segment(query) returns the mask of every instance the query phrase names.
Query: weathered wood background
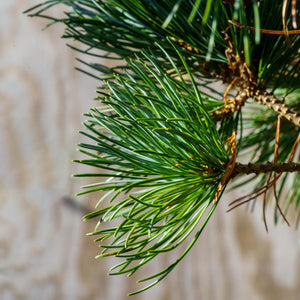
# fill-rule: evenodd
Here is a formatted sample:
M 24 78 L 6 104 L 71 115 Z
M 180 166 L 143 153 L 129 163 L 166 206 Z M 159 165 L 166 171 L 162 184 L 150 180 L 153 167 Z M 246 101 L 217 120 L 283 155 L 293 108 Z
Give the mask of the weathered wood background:
M 126 294 L 138 288 L 134 279 L 125 276 L 109 277 L 105 274 L 115 262 L 111 259 L 95 260 L 98 249 L 92 238 L 84 236 L 95 226 L 90 222 L 82 222 L 81 218 L 85 211 L 92 209 L 98 195 L 92 195 L 75 199 L 74 195 L 84 181 L 71 178 L 71 174 L 81 171 L 79 166 L 70 161 L 78 156 L 74 148 L 80 137 L 77 131 L 82 128 L 82 113 L 87 111 L 93 104 L 94 92 L 98 82 L 74 70 L 76 53 L 66 47 L 60 37 L 64 28 L 56 26 L 42 32 L 45 21 L 28 18 L 21 12 L 40 1 L 20 0 L 0 0 L 0 9 L 0 163 L 0 300 L 116 300 L 127 299 Z M 253 215 L 241 208 L 231 213 L 225 213 L 227 202 L 237 195 L 230 194 L 224 199 L 196 245 L 180 265 L 160 284 L 148 291 L 129 299 L 186 300 L 238 300 L 242 299 L 261 300 L 300 299 L 300 231 L 282 224 L 270 228 L 270 234 L 265 233 L 259 206 Z M 151 268 L 155 270 L 176 253 L 160 258 Z

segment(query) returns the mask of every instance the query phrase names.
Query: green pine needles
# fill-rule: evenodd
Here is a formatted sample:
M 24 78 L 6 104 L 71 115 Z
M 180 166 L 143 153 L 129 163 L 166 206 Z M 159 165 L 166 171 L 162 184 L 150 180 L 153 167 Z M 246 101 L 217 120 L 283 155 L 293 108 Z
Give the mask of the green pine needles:
M 83 50 L 71 47 L 93 58 L 92 62 L 80 61 L 90 69 L 81 71 L 106 82 L 98 92 L 99 107 L 92 108 L 86 116 L 85 129 L 81 132 L 89 141 L 78 145 L 84 158 L 76 161 L 94 168 L 95 172 L 74 176 L 99 178 L 98 182 L 84 186 L 80 195 L 96 191 L 103 192 L 95 211 L 85 216 L 85 220 L 97 218 L 98 224 L 92 234 L 103 248 L 99 257 L 114 256 L 120 258 L 120 263 L 112 268 L 111 274 L 132 274 L 158 255 L 172 250 L 181 245 L 185 247 L 180 256 L 166 268 L 151 276 L 140 280 L 151 282 L 133 294 L 149 288 L 164 278 L 183 258 L 195 243 L 214 211 L 227 185 L 236 177 L 242 178 L 236 186 L 252 184 L 253 192 L 231 203 L 231 209 L 245 203 L 262 202 L 264 219 L 266 227 L 265 210 L 267 201 L 273 200 L 275 223 L 281 218 L 288 222 L 286 216 L 290 208 L 299 220 L 300 178 L 299 154 L 296 150 L 300 139 L 299 65 L 300 32 L 296 25 L 300 15 L 294 1 L 248 0 L 187 1 L 175 0 L 154 1 L 136 0 L 49 0 L 29 10 L 33 15 L 50 19 L 52 23 L 62 22 L 67 27 L 63 38 L 77 40 L 87 47 Z M 64 4 L 67 10 L 64 18 L 59 19 L 44 13 L 56 4 Z M 99 57 L 114 61 L 115 68 L 99 64 Z M 240 159 L 247 160 L 248 164 L 239 163 Z M 103 221 L 114 225 L 102 226 Z
M 102 107 L 93 109 L 88 115 L 89 119 L 85 124 L 87 131 L 82 132 L 96 144 L 80 144 L 81 152 L 91 157 L 80 162 L 108 171 L 100 174 L 82 174 L 76 176 L 109 176 L 108 180 L 83 187 L 89 192 L 100 190 L 106 192 L 97 206 L 106 199 L 113 203 L 85 216 L 85 220 L 96 217 L 100 219 L 98 225 L 92 234 L 101 236 L 96 240 L 102 242 L 109 240 L 108 244 L 100 244 L 104 249 L 100 257 L 113 255 L 124 260 L 112 269 L 119 268 L 114 274 L 127 273 L 131 274 L 160 253 L 172 250 L 182 243 L 197 226 L 197 231 L 194 238 L 183 254 L 174 263 L 164 270 L 142 281 L 158 278 L 151 286 L 166 276 L 178 263 L 196 241 L 216 206 L 213 200 L 216 194 L 229 158 L 217 129 L 214 123 L 207 112 L 214 103 L 209 99 L 202 98 L 196 85 L 187 86 L 180 72 L 174 67 L 181 80 L 177 81 L 161 69 L 156 62 L 145 53 L 138 61 L 129 61 L 128 64 L 134 73 L 125 77 L 116 76 L 116 81 L 108 84 L 111 93 L 101 99 Z M 119 219 L 119 226 L 107 229 L 99 229 L 101 222 Z

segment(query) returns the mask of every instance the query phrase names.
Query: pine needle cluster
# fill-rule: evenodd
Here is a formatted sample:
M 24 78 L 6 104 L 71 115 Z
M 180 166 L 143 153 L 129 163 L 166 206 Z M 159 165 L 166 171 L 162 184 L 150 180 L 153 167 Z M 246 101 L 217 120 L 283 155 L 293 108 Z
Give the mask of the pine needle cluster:
M 171 265 L 156 274 L 141 280 L 153 282 L 133 294 L 149 288 L 165 277 L 182 259 L 195 243 L 212 215 L 227 185 L 236 178 L 240 179 L 237 185 L 254 185 L 252 193 L 233 202 L 232 207 L 247 203 L 262 202 L 264 213 L 267 200 L 273 200 L 275 223 L 281 216 L 285 221 L 289 207 L 299 216 L 300 183 L 298 150 L 300 119 L 300 57 L 299 12 L 296 1 L 246 0 L 218 0 L 214 1 L 188 0 L 48 0 L 27 11 L 31 16 L 47 18 L 50 24 L 65 23 L 64 39 L 80 42 L 85 48 L 76 48 L 69 42 L 70 47 L 87 55 L 80 70 L 106 83 L 98 91 L 99 105 L 86 114 L 85 130 L 81 132 L 90 142 L 79 144 L 79 151 L 86 157 L 76 162 L 95 167 L 95 172 L 74 175 L 99 178 L 99 182 L 85 186 L 80 194 L 101 190 L 103 194 L 94 212 L 84 216 L 85 220 L 97 218 L 99 222 L 92 234 L 103 248 L 98 257 L 117 256 L 122 261 L 112 269 L 112 274 L 132 274 L 159 254 L 173 250 L 187 240 L 186 249 Z M 66 17 L 57 18 L 51 14 L 51 7 L 62 3 Z M 114 62 L 115 68 L 99 64 L 102 58 Z M 103 222 L 115 224 L 108 227 L 102 227 Z M 242 165 L 241 160 L 249 162 Z M 283 193 L 287 187 L 288 195 Z

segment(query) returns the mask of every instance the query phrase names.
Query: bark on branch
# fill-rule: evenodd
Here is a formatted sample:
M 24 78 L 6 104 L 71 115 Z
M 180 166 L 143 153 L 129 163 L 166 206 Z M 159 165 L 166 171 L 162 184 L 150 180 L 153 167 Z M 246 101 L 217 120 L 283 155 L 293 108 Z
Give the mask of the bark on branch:
M 283 100 L 279 100 L 275 95 L 264 90 L 258 89 L 252 85 L 250 87 L 246 88 L 238 92 L 237 96 L 233 99 L 233 103 L 229 103 L 222 109 L 218 111 L 214 112 L 214 115 L 219 115 L 220 119 L 225 117 L 238 110 L 239 106 L 243 106 L 247 99 L 252 98 L 254 101 L 267 106 L 271 109 L 277 113 L 282 117 L 286 119 L 295 125 L 295 126 L 300 127 L 300 114 L 296 111 L 285 104 Z
M 298 127 L 300 126 L 300 114 L 296 111 L 291 108 L 290 108 L 282 101 L 277 99 L 275 95 L 271 93 L 267 93 L 266 91 L 257 90 L 251 93 L 251 95 L 254 101 L 266 105 L 271 109 L 278 113 L 281 116 L 285 118 L 289 121 L 291 122 Z
M 247 163 L 249 164 L 236 163 L 233 171 L 231 174 L 231 178 L 233 178 L 238 175 L 241 174 L 250 174 L 252 173 L 257 175 L 261 173 L 276 172 L 274 173 L 291 172 L 299 172 L 300 170 L 300 163 L 295 163 L 291 162 L 287 163 L 272 163 L 269 162 L 265 163 Z

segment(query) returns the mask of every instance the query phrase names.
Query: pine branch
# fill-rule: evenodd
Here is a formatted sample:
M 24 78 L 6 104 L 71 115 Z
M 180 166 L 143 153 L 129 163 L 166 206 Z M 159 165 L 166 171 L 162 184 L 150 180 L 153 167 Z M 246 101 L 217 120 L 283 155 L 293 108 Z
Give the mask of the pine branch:
M 189 244 L 181 255 L 165 269 L 139 282 L 154 280 L 151 284 L 132 294 L 140 292 L 156 284 L 171 272 L 193 246 L 204 229 L 229 181 L 238 175 L 255 174 L 258 191 L 251 199 L 273 187 L 276 200 L 275 220 L 278 204 L 275 182 L 284 171 L 278 194 L 282 191 L 288 175 L 293 176 L 292 198 L 284 199 L 287 208 L 293 202 L 300 208 L 300 163 L 291 163 L 299 140 L 300 115 L 299 94 L 299 57 L 300 37 L 298 28 L 290 32 L 289 25 L 295 27 L 297 16 L 295 1 L 289 6 L 288 1 L 230 0 L 203 1 L 159 0 L 49 0 L 29 10 L 33 15 L 51 20 L 51 24 L 61 22 L 67 27 L 63 38 L 75 40 L 86 46 L 84 50 L 71 47 L 92 57 L 95 62 L 80 61 L 108 78 L 105 91 L 99 91 L 100 108 L 92 108 L 84 124 L 85 130 L 81 132 L 89 141 L 79 144 L 80 151 L 87 158 L 76 161 L 95 168 L 96 171 L 74 176 L 100 178 L 99 182 L 84 186 L 80 195 L 96 191 L 104 192 L 94 211 L 85 216 L 85 220 L 98 217 L 99 222 L 92 235 L 101 243 L 102 251 L 98 257 L 115 256 L 123 261 L 111 269 L 113 274 L 132 274 L 159 254 L 173 250 L 189 238 Z M 45 15 L 49 8 L 58 4 L 64 4 L 67 9 L 65 17 L 60 19 Z M 249 98 L 268 107 L 243 112 L 243 106 Z M 250 164 L 235 163 L 242 150 L 253 151 Z M 112 68 L 100 65 L 98 59 L 103 58 L 116 60 L 116 66 Z M 215 80 L 229 86 L 224 94 L 210 84 Z M 284 103 L 278 95 L 278 89 L 284 89 L 283 96 L 292 95 L 296 98 Z M 107 228 L 100 228 L 102 222 L 110 222 L 115 220 L 120 222 Z M 271 173 L 280 173 L 274 180 L 270 182 Z M 278 115 L 289 121 L 276 122 Z M 286 10 L 291 6 L 292 12 L 290 18 Z M 232 88 L 236 93 L 235 98 L 231 93 Z M 245 137 L 244 127 L 248 129 Z

